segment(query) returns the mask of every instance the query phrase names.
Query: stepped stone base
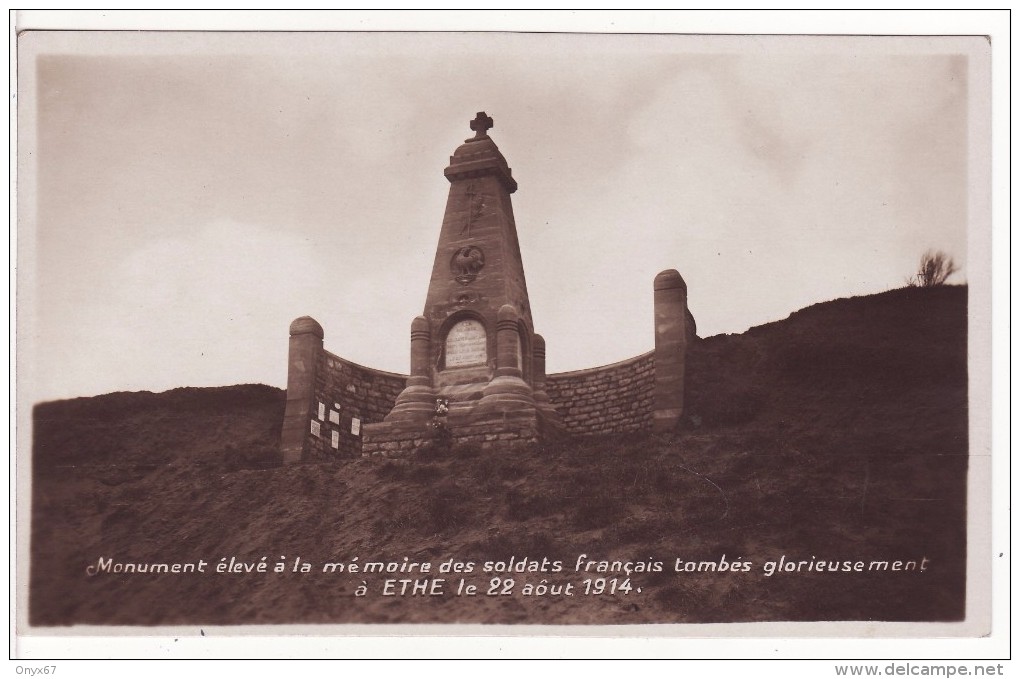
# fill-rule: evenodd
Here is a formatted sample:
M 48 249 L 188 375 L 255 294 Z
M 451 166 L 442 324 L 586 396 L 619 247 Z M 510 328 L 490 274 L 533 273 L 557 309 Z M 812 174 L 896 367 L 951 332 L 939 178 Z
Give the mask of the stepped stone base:
M 539 413 L 525 415 L 507 415 L 500 418 L 471 423 L 459 424 L 443 421 L 447 418 L 437 418 L 436 422 L 449 429 L 452 444 L 472 443 L 479 444 L 483 449 L 498 448 L 509 448 L 567 436 L 561 426 L 557 426 Z M 418 422 L 384 422 L 367 425 L 363 428 L 362 455 L 367 457 L 372 455 L 401 456 L 412 454 L 415 450 L 436 438 L 436 428 L 431 421 L 426 423 Z

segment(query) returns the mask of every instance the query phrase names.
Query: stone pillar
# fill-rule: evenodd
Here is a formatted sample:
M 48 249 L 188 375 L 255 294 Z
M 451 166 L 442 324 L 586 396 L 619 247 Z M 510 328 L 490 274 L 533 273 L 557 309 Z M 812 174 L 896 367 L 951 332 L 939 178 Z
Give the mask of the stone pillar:
M 410 372 L 405 389 L 398 395 L 393 410 L 384 418 L 386 422 L 415 420 L 424 421 L 431 417 L 435 408 L 435 394 L 432 384 L 430 359 L 431 349 L 429 321 L 421 315 L 412 320 L 411 329 Z
M 534 334 L 532 338 L 532 386 L 536 409 L 541 413 L 545 426 L 555 430 L 562 429 L 562 419 L 560 415 L 552 404 L 550 398 L 545 390 L 546 376 L 546 344 L 544 338 L 538 334 Z
M 408 386 L 431 386 L 430 348 L 430 328 L 428 320 L 422 316 L 418 316 L 411 323 L 410 375 L 408 381 Z
M 687 342 L 687 290 L 685 282 L 677 271 L 671 269 L 659 273 L 654 280 L 654 303 L 655 345 L 654 354 L 655 376 L 653 412 L 653 431 L 662 433 L 673 430 L 682 418 L 684 403 L 685 365 Z
M 546 347 L 544 337 L 537 333 L 532 336 L 532 375 L 533 391 L 537 402 L 540 400 L 549 401 L 548 395 L 545 392 L 546 370 Z
M 310 429 L 310 423 L 313 411 L 314 393 L 317 372 L 323 349 L 324 332 L 320 324 L 311 317 L 303 316 L 294 320 L 290 326 L 288 365 L 287 400 L 281 438 L 281 459 L 284 464 L 299 462 L 303 458 Z
M 501 306 L 498 312 L 496 329 L 497 333 L 496 342 L 496 377 L 513 377 L 523 379 L 522 362 L 522 348 L 520 339 L 517 310 L 512 306 L 508 304 Z
M 536 414 L 534 396 L 531 388 L 522 378 L 521 359 L 521 345 L 519 333 L 519 316 L 517 311 L 512 305 L 506 304 L 499 308 L 496 329 L 496 365 L 495 376 L 482 392 L 483 396 L 477 408 L 476 417 L 483 418 L 499 412 L 504 418 L 508 415 L 530 415 L 533 419 Z

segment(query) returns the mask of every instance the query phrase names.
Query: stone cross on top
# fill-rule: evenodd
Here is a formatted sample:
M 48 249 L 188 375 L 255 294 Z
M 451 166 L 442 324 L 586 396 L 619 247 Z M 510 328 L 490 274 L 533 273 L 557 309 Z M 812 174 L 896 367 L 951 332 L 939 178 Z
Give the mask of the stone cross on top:
M 487 115 L 484 111 L 477 113 L 475 119 L 470 122 L 470 129 L 476 132 L 474 139 L 479 139 L 487 137 L 487 130 L 493 128 L 493 119 Z

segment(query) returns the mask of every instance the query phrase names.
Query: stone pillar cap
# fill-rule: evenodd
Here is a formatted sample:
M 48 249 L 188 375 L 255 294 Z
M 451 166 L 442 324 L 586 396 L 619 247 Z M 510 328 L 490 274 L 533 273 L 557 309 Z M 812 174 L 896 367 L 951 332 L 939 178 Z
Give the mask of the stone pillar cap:
M 654 289 L 659 290 L 680 288 L 686 291 L 687 287 L 686 284 L 679 272 L 673 269 L 663 271 L 656 275 L 654 282 Z
M 304 334 L 313 334 L 319 338 L 324 340 L 324 332 L 322 326 L 313 318 L 309 316 L 303 316 L 294 320 L 290 325 L 289 333 L 292 336 Z
M 508 304 L 503 304 L 498 311 L 497 317 L 499 321 L 508 320 L 516 321 L 519 320 L 519 314 L 516 308 L 512 305 Z

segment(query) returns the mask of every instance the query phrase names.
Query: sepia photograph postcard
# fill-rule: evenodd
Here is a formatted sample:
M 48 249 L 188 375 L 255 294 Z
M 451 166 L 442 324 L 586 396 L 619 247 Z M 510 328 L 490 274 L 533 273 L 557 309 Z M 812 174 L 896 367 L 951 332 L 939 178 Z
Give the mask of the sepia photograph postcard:
M 984 35 L 713 35 L 671 32 L 412 30 L 20 30 L 16 35 L 16 450 L 11 452 L 16 508 L 16 635 L 26 654 L 40 641 L 97 637 L 250 638 L 255 636 L 644 637 L 978 638 L 989 635 L 1002 572 L 993 555 L 992 473 L 1008 474 L 1008 449 L 992 447 L 992 42 Z

